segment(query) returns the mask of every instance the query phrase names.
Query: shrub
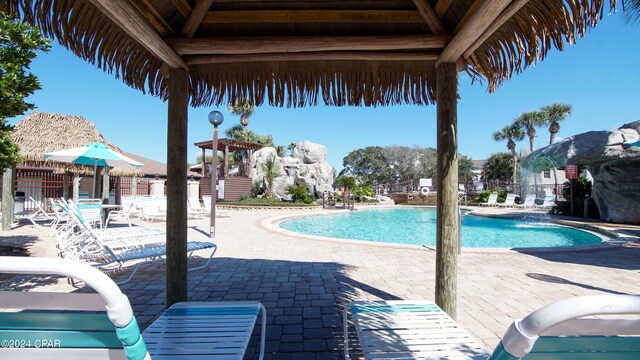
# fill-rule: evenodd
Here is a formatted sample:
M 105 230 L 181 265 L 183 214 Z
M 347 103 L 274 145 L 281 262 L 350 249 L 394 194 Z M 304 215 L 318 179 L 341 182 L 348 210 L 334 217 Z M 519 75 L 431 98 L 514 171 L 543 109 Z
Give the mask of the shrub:
M 496 192 L 498 195 L 498 202 L 504 202 L 506 198 L 507 192 L 507 190 L 498 188 L 497 189 L 489 190 L 482 191 L 476 194 L 476 196 L 474 200 L 475 203 L 485 203 L 487 202 L 490 195 L 492 193 Z
M 308 194 L 308 190 L 306 186 L 302 185 L 290 185 L 285 188 L 285 193 L 289 195 L 291 195 L 293 203 L 294 202 L 305 202 L 306 198 L 311 198 L 311 203 L 312 201 L 313 203 L 313 197 L 312 199 Z

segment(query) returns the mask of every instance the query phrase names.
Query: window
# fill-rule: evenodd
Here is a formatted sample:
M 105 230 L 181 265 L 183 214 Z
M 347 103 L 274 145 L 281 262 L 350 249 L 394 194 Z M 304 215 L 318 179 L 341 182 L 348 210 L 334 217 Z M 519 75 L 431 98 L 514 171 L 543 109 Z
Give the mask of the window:
M 551 177 L 551 175 L 550 170 L 547 170 L 543 171 L 543 178 L 548 179 L 552 178 Z

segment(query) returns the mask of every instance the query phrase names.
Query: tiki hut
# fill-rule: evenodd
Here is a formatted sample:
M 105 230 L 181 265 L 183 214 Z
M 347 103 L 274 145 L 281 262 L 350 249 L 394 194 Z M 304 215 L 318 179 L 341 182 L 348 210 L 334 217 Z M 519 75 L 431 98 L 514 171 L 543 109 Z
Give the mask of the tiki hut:
M 97 130 L 93 124 L 83 117 L 41 112 L 33 112 L 17 124 L 12 135 L 12 140 L 20 146 L 20 154 L 25 160 L 21 167 L 53 169 L 57 173 L 70 173 L 82 175 L 93 175 L 93 167 L 48 160 L 44 159 L 44 154 L 65 149 L 83 146 L 92 142 L 97 142 L 105 144 L 112 150 L 124 154 L 122 150 L 115 145 L 107 141 Z M 132 167 L 117 167 L 110 170 L 110 174 L 116 176 L 140 176 L 144 174 L 140 169 Z
M 105 144 L 112 150 L 123 153 L 121 149 L 106 140 L 88 120 L 83 117 L 40 112 L 35 112 L 30 114 L 16 125 L 12 137 L 13 141 L 20 146 L 20 154 L 24 159 L 24 163 L 16 165 L 16 189 L 39 201 L 51 197 L 70 196 L 70 176 L 93 176 L 93 167 L 54 161 L 44 159 L 43 155 L 48 152 L 83 146 L 92 142 L 97 142 Z M 132 177 L 145 175 L 142 170 L 132 167 L 111 168 L 101 179 L 108 182 L 110 188 L 119 187 L 120 177 Z M 82 182 L 84 190 L 93 183 L 88 179 Z M 80 191 L 79 186 L 76 191 Z
M 616 0 L 411 0 L 323 1 L 103 0 L 4 0 L 0 9 L 18 14 L 27 21 L 38 26 L 79 57 L 120 78 L 129 86 L 168 100 L 168 143 L 172 150 L 168 153 L 167 304 L 187 300 L 186 243 L 186 160 L 188 106 L 224 105 L 245 98 L 258 105 L 302 107 L 322 103 L 338 106 L 380 106 L 398 104 L 423 105 L 437 102 L 438 174 L 436 277 L 436 303 L 455 318 L 456 258 L 458 231 L 457 188 L 457 74 L 463 70 L 486 83 L 490 92 L 514 74 L 543 59 L 552 48 L 562 50 L 566 42 L 572 43 L 597 24 L 604 12 L 615 8 Z

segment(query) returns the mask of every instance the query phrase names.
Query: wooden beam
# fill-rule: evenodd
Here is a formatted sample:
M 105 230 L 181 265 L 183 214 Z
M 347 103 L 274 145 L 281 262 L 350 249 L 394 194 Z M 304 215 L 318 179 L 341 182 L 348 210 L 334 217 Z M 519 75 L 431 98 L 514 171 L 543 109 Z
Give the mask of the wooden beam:
M 433 34 L 443 34 L 447 32 L 434 10 L 426 0 L 412 0 L 418 10 L 422 16 L 427 25 Z
M 14 195 L 15 184 L 13 180 L 15 172 L 15 166 L 11 166 L 3 169 L 2 180 L 2 200 L 1 209 L 3 214 L 1 224 L 1 231 L 10 231 L 14 220 Z
M 167 148 L 172 150 L 167 152 L 167 207 L 166 248 L 166 306 L 168 307 L 177 302 L 188 301 L 187 272 L 187 201 L 187 150 L 188 96 L 188 73 L 183 69 L 174 69 L 170 70 L 168 97 L 168 125 Z
M 464 27 L 460 29 L 444 50 L 437 61 L 436 66 L 442 63 L 449 62 L 456 62 L 463 54 L 484 32 L 513 0 L 492 0 L 483 2 L 478 10 L 469 20 Z
M 187 18 L 182 30 L 180 36 L 184 38 L 192 38 L 209 10 L 214 0 L 198 0 Z
M 470 57 L 477 49 L 481 45 L 491 36 L 503 25 L 510 19 L 524 6 L 530 1 L 528 0 L 515 0 L 491 25 L 482 35 L 482 36 L 475 41 L 464 53 L 464 58 Z
M 190 65 L 222 63 L 261 62 L 284 61 L 315 61 L 319 60 L 326 61 L 336 60 L 391 61 L 436 61 L 440 54 L 436 52 L 342 52 L 335 52 L 314 52 L 292 53 L 275 53 L 253 54 L 229 55 L 207 55 L 185 56 L 185 61 Z
M 180 55 L 206 55 L 239 54 L 285 53 L 334 51 L 364 51 L 437 49 L 444 48 L 451 39 L 451 35 L 407 35 L 403 36 L 329 36 L 320 37 L 316 36 L 292 37 L 263 37 L 194 39 L 166 39 L 167 43 Z
M 437 122 L 437 202 L 436 273 L 435 303 L 454 319 L 456 318 L 457 308 L 456 298 L 457 292 L 457 258 L 459 229 L 458 228 L 458 179 L 457 136 L 457 71 L 456 64 L 452 62 L 442 63 L 436 70 Z
M 187 0 L 172 0 L 172 2 L 176 7 L 176 8 L 181 15 L 184 16 L 185 20 L 188 17 L 192 10 L 190 5 Z
M 453 0 L 438 0 L 434 9 L 436 13 L 439 18 L 442 18 L 443 16 L 446 12 L 451 4 Z
M 149 24 L 132 6 L 127 0 L 89 0 L 94 5 L 113 21 L 124 31 L 159 59 L 172 67 L 187 69 L 187 65 L 162 39 Z
M 485 0 L 475 0 L 472 4 L 468 10 L 460 20 L 456 26 L 454 30 L 454 33 L 458 33 L 460 29 L 462 29 L 473 15 L 476 13 Z
M 133 6 L 137 9 L 162 36 L 169 36 L 174 35 L 174 31 L 171 27 L 152 5 L 146 0 L 132 1 Z
M 209 11 L 201 23 L 210 24 L 228 24 L 251 23 L 343 23 L 347 22 L 352 23 L 421 23 L 424 21 L 419 12 L 412 10 L 239 10 L 237 11 Z

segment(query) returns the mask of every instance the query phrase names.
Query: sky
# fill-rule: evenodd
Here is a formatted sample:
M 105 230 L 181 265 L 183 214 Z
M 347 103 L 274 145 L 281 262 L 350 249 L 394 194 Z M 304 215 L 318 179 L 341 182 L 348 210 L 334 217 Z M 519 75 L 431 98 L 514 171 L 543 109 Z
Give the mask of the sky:
M 610 130 L 640 118 L 640 24 L 626 24 L 620 14 L 607 15 L 596 28 L 563 51 L 552 50 L 542 62 L 507 81 L 494 93 L 487 93 L 487 84 L 472 83 L 465 73 L 460 74 L 458 113 L 459 153 L 480 161 L 497 152 L 507 151 L 506 142 L 493 141 L 492 133 L 511 123 L 520 114 L 558 101 L 573 105 L 573 115 L 561 123 L 560 138 L 592 130 Z M 37 106 L 36 111 L 82 116 L 92 122 L 104 137 L 125 151 L 166 163 L 167 145 L 167 104 L 159 99 L 130 88 L 115 77 L 79 59 L 56 43 L 49 53 L 39 54 L 30 68 L 39 79 L 43 88 L 27 99 Z M 328 162 L 339 171 L 342 167 L 342 159 L 351 151 L 369 146 L 390 146 L 394 145 L 436 147 L 436 106 L 340 107 L 275 108 L 264 105 L 256 108 L 248 128 L 259 134 L 271 134 L 278 146 L 307 140 L 327 146 Z M 239 123 L 239 117 L 229 114 L 225 107 L 189 108 L 188 144 L 211 139 L 213 129 L 206 118 L 211 110 L 221 110 L 225 119 L 220 129 L 225 129 Z M 548 131 L 541 128 L 535 141 L 536 147 L 548 144 Z M 188 146 L 188 161 L 194 163 L 201 152 L 194 146 Z M 528 138 L 518 144 L 519 148 L 528 147 Z M 9 119 L 14 125 L 25 116 Z

